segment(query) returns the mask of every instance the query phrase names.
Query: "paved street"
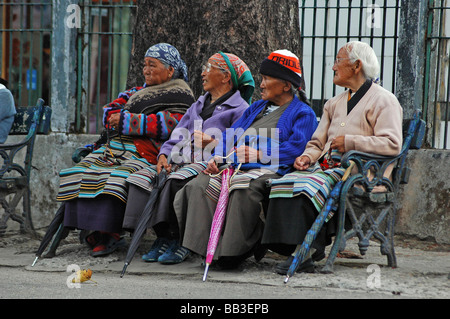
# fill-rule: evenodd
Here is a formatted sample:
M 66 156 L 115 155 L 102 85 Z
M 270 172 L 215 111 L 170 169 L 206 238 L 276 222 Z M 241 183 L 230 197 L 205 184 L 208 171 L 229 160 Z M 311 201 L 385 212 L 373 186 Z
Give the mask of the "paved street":
M 258 264 L 251 257 L 239 269 L 227 271 L 211 268 L 206 282 L 202 281 L 203 270 L 202 259 L 198 256 L 192 256 L 182 264 L 167 266 L 156 263 L 144 263 L 140 258 L 140 254 L 151 246 L 152 239 L 145 239 L 140 250 L 129 266 L 124 277 L 120 278 L 126 248 L 102 259 L 90 257 L 87 247 L 78 243 L 75 231 L 63 244 L 57 252 L 57 256 L 51 259 L 39 259 L 35 266 L 31 267 L 39 241 L 35 239 L 23 239 L 15 234 L 0 240 L 0 268 L 2 280 L 0 282 L 0 299 L 119 299 L 166 299 L 174 301 L 172 311 L 182 311 L 186 301 L 198 301 L 202 299 L 216 300 L 221 305 L 222 299 L 237 302 L 242 300 L 262 303 L 266 300 L 277 300 L 285 304 L 292 299 L 450 299 L 450 253 L 447 247 L 424 243 L 418 244 L 403 242 L 396 249 L 399 268 L 393 269 L 386 267 L 386 257 L 379 254 L 379 244 L 373 242 L 366 256 L 362 257 L 357 254 L 357 241 L 350 241 L 344 256 L 353 258 L 337 258 L 335 265 L 335 273 L 326 275 L 321 273 L 305 274 L 297 274 L 285 285 L 283 277 L 273 272 L 274 265 L 281 260 L 279 255 L 270 253 Z M 91 281 L 84 282 L 76 286 L 67 281 L 74 273 L 68 269 L 69 265 L 93 271 Z M 323 265 L 324 260 L 317 265 Z

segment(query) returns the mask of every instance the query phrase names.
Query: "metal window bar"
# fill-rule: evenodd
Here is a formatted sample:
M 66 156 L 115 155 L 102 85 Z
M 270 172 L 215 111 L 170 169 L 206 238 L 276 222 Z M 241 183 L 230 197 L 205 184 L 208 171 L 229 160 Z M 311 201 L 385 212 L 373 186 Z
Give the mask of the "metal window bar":
M 429 14 L 427 38 L 426 59 L 424 104 L 425 108 L 424 113 L 427 115 L 432 114 L 432 120 L 428 117 L 427 122 L 431 128 L 430 144 L 433 148 L 444 149 L 450 149 L 449 141 L 450 137 L 450 60 L 450 0 L 429 0 Z
M 387 89 L 395 93 L 396 65 L 400 7 L 400 0 L 299 0 L 300 26 L 303 55 L 304 76 L 307 94 L 317 115 L 321 116 L 324 103 L 330 98 L 345 90 L 332 84 L 333 74 L 332 67 L 339 49 L 347 42 L 357 40 L 366 42 L 373 47 L 379 59 L 381 68 L 380 77 L 381 84 Z
M 0 42 L 0 52 L 1 58 L 0 69 L 1 77 L 8 81 L 8 88 L 12 91 L 16 106 L 34 105 L 36 99 L 39 97 L 44 99 L 46 103 L 50 103 L 51 87 L 49 76 L 51 67 L 50 59 L 52 24 L 52 4 L 50 0 L 30 1 L 5 1 L 0 4 L 0 25 L 1 29 Z
M 133 0 L 85 0 L 80 2 L 82 26 L 78 33 L 78 68 L 76 122 L 75 128 L 77 132 L 98 133 L 102 128 L 102 107 L 117 97 L 120 92 L 125 90 L 126 78 L 128 71 L 132 34 L 131 30 L 132 22 L 132 11 L 136 6 Z M 85 123 L 87 128 L 83 129 Z

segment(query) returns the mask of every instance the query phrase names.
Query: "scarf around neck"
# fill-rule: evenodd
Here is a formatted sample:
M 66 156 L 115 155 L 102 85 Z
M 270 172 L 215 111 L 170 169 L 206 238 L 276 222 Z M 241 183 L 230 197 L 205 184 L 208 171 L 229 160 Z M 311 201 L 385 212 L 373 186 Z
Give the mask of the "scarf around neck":
M 184 113 L 194 102 L 194 96 L 191 89 L 185 81 L 180 79 L 176 79 L 158 85 L 146 87 L 138 91 L 130 97 L 124 108 L 131 113 L 155 114 L 160 111 L 166 111 Z

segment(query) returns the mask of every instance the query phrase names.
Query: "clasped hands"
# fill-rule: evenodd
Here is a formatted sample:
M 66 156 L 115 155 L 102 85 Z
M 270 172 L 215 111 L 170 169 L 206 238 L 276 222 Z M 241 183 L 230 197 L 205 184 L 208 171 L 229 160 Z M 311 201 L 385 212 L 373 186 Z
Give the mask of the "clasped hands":
M 235 150 L 239 163 L 253 163 L 258 161 L 261 157 L 261 151 L 245 145 L 242 145 L 235 149 Z M 219 173 L 218 162 L 222 162 L 222 157 L 216 156 L 208 161 L 207 168 L 203 172 L 206 174 L 215 174 Z
M 111 128 L 113 128 L 117 129 L 119 127 L 120 117 L 120 113 L 114 113 L 109 116 L 109 118 L 108 123 Z
M 293 167 L 298 170 L 305 170 L 310 167 L 311 163 L 311 161 L 309 157 L 305 155 L 298 156 L 295 161 Z M 343 153 L 345 152 L 345 137 L 343 136 L 338 136 L 332 140 L 332 142 L 330 146 L 331 149 L 336 149 L 338 152 Z
M 198 130 L 194 130 L 193 136 L 194 140 L 194 146 L 198 148 L 205 149 L 206 147 L 213 148 L 218 144 L 218 141 L 213 138 L 213 137 Z M 162 154 L 162 155 L 159 156 L 156 166 L 157 173 L 159 174 L 163 168 L 169 173 L 171 172 L 172 166 L 173 165 L 169 164 L 166 156 Z

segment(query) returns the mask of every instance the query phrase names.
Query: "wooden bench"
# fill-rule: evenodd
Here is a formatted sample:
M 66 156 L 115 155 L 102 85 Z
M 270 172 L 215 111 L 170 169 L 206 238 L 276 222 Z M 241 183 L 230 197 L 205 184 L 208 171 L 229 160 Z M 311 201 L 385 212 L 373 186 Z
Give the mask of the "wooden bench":
M 338 215 L 338 228 L 335 240 L 327 260 L 321 272 L 326 273 L 333 273 L 333 264 L 337 254 L 345 249 L 346 241 L 354 236 L 359 238 L 358 244 L 361 255 L 365 254 L 369 245 L 369 241 L 372 237 L 380 242 L 380 253 L 387 256 L 388 266 L 396 268 L 397 264 L 394 248 L 394 234 L 395 222 L 398 200 L 398 193 L 400 185 L 408 183 L 410 171 L 406 164 L 406 159 L 409 149 L 419 149 L 422 145 L 425 133 L 425 123 L 421 118 L 421 111 L 416 109 L 413 119 L 405 120 L 403 124 L 403 143 L 401 153 L 394 157 L 387 157 L 355 151 L 351 151 L 344 154 L 341 163 L 344 168 L 348 168 L 352 160 L 359 172 L 350 176 L 344 183 L 340 192 Z M 395 164 L 392 176 L 392 181 L 383 176 L 387 167 Z M 384 186 L 387 190 L 377 193 L 373 191 L 376 186 Z M 376 175 L 372 180 L 367 179 L 369 169 Z M 346 217 L 349 223 L 346 224 Z
M 0 201 L 3 208 L 4 212 L 0 220 L 0 237 L 6 231 L 8 219 L 19 222 L 21 231 L 29 231 L 34 230 L 31 216 L 30 189 L 30 176 L 32 165 L 32 158 L 36 134 L 48 134 L 50 130 L 51 108 L 44 105 L 44 100 L 38 99 L 36 106 L 26 107 L 17 107 L 14 123 L 8 135 L 26 135 L 20 142 L 0 144 L 0 155 L 3 161 L 0 171 Z M 23 204 L 23 211 L 21 215 L 16 213 L 16 209 L 21 199 Z M 24 155 L 17 155 L 25 153 Z

